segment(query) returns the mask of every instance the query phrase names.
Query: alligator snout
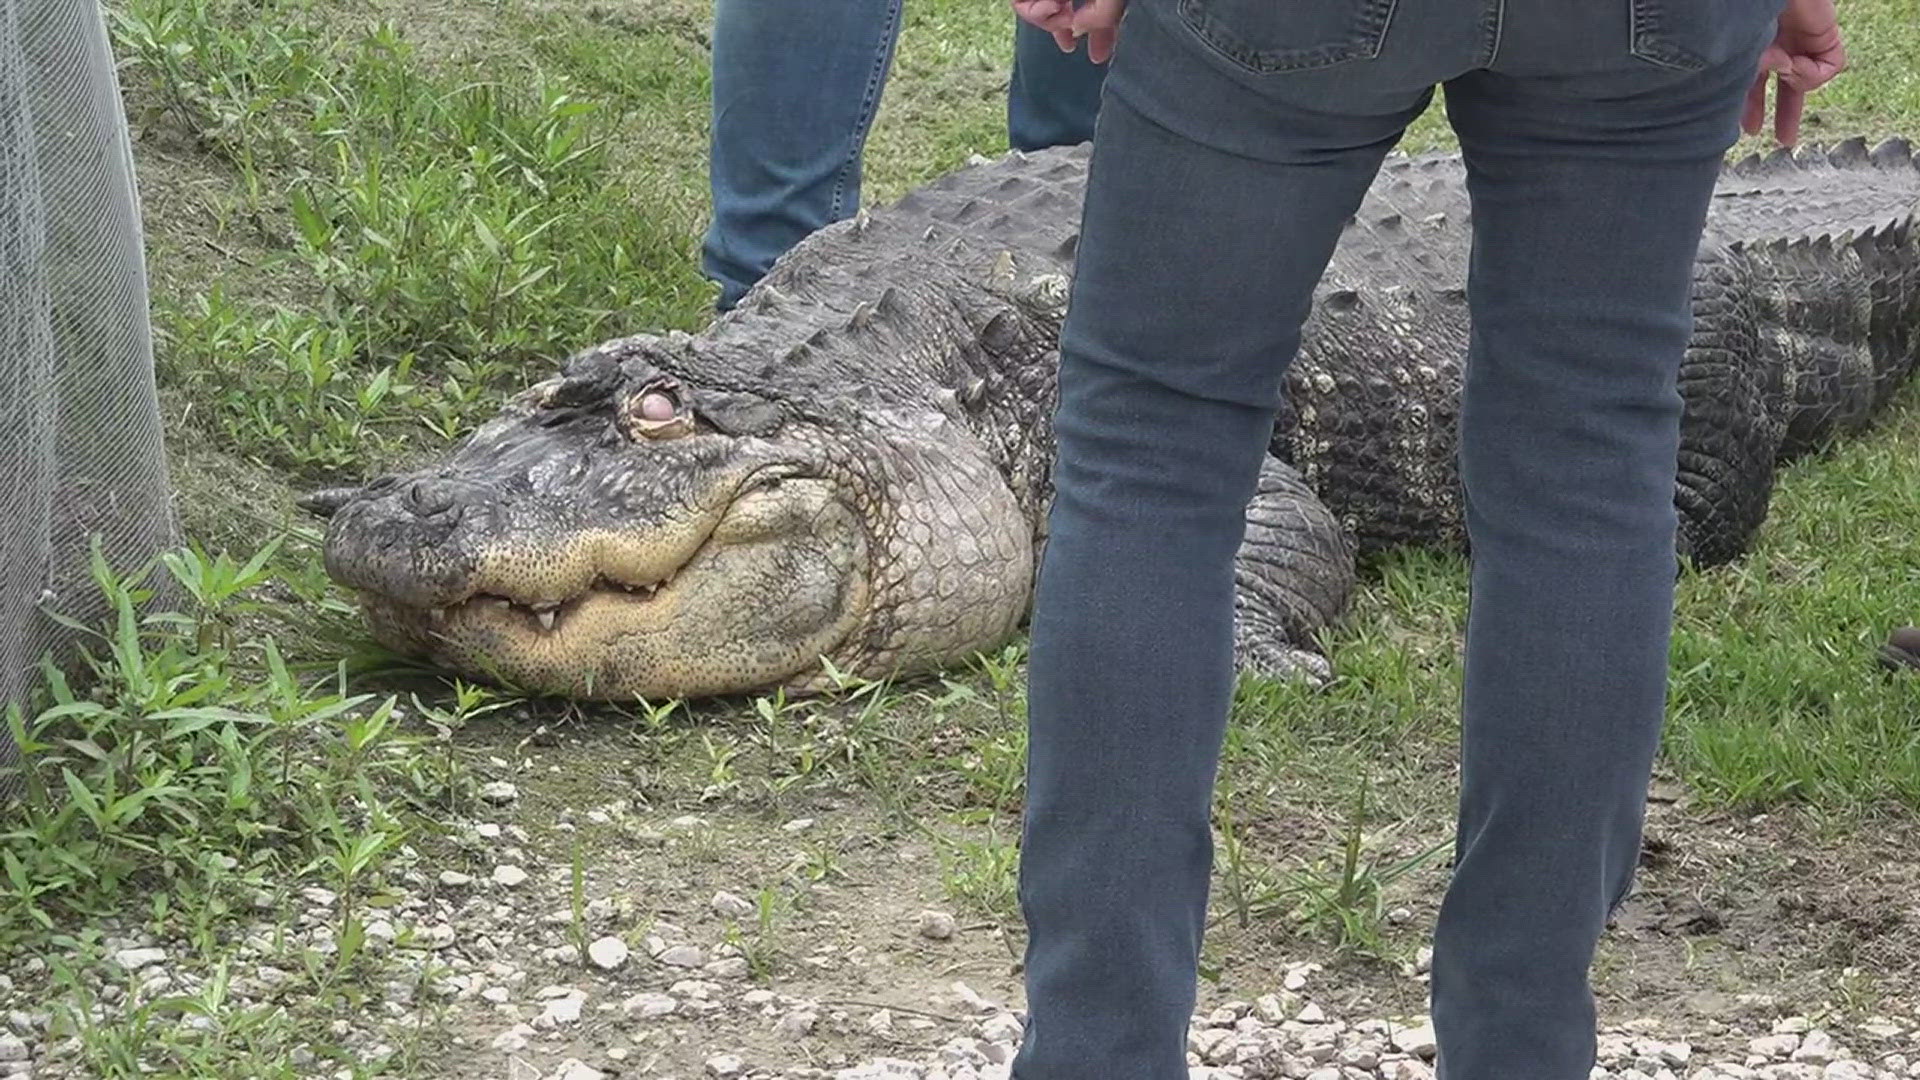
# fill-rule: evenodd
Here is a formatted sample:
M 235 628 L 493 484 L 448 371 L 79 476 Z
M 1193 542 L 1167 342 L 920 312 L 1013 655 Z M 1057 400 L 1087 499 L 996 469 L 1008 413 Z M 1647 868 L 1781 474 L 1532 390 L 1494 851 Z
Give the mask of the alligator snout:
M 430 518 L 451 514 L 456 516 L 467 507 L 480 505 L 492 499 L 492 487 L 457 477 L 426 477 L 403 482 L 398 486 L 400 504 L 417 517 Z
M 330 574 L 347 586 L 415 605 L 445 604 L 465 597 L 476 561 L 474 528 L 491 520 L 500 503 L 494 487 L 465 477 L 444 475 L 384 476 L 342 498 L 331 492 L 314 493 L 308 500 L 322 507 L 333 501 L 324 558 Z

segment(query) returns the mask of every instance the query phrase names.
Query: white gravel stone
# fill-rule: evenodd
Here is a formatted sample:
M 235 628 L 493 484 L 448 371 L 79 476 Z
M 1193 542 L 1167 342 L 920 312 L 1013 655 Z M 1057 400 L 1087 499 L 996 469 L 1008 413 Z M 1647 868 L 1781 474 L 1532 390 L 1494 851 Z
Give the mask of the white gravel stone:
M 576 1023 L 580 1020 L 587 997 L 584 991 L 570 989 L 561 996 L 549 998 L 546 1002 L 542 1014 L 534 1020 L 536 1028 L 549 1028 Z
M 1279 1024 L 1290 1018 L 1298 1009 L 1298 998 L 1291 994 L 1284 995 L 1266 994 L 1255 999 L 1254 1008 L 1260 1019 L 1270 1024 Z
M 834 1075 L 834 1080 L 930 1080 L 927 1067 L 907 1060 L 895 1058 L 881 1058 L 859 1066 L 839 1070 Z
M 8 1033 L 0 1033 L 0 1063 L 20 1062 L 28 1060 L 29 1052 L 26 1043 L 18 1036 Z
M 745 898 L 730 892 L 720 891 L 715 894 L 710 903 L 711 910 L 723 917 L 737 919 L 752 916 L 756 909 L 754 904 Z
M 744 1061 L 736 1054 L 720 1054 L 707 1059 L 705 1063 L 706 1070 L 709 1075 L 723 1079 L 739 1076 L 744 1070 Z
M 714 984 L 695 979 L 682 979 L 671 985 L 668 990 L 668 994 L 695 1000 L 705 1000 L 710 998 L 720 989 Z
M 479 791 L 479 795 L 483 800 L 496 805 L 502 805 L 510 803 L 517 799 L 519 794 L 516 786 L 509 781 L 493 781 L 482 785 Z
M 500 1033 L 491 1042 L 492 1048 L 498 1051 L 513 1053 L 525 1048 L 536 1033 L 529 1025 L 520 1024 Z
M 525 883 L 529 876 L 525 870 L 517 866 L 509 864 L 502 864 L 494 868 L 491 875 L 491 879 L 495 884 L 509 888 L 517 887 Z
M 702 965 L 703 972 L 716 978 L 739 981 L 748 978 L 751 973 L 750 961 L 740 957 L 726 957 Z
M 797 1009 L 782 1017 L 775 1025 L 775 1033 L 785 1038 L 798 1038 L 812 1033 L 818 1022 L 818 1013 L 807 1009 Z
M 159 948 L 131 948 L 121 950 L 113 954 L 114 963 L 127 972 L 136 972 L 152 965 L 164 962 L 167 957 L 166 950 Z
M 1423 1023 L 1415 1026 L 1398 1027 L 1393 1030 L 1391 1037 L 1392 1044 L 1396 1049 L 1426 1059 L 1432 1059 L 1437 1052 L 1437 1043 L 1435 1031 L 1430 1023 Z
M 1791 1060 L 1795 1063 L 1824 1066 L 1837 1058 L 1832 1037 L 1824 1031 L 1811 1030 L 1802 1038 L 1799 1047 L 1792 1052 Z
M 1771 1028 L 1775 1034 L 1788 1034 L 1803 1035 L 1809 1032 L 1812 1026 L 1810 1019 L 1804 1016 L 1791 1016 L 1776 1021 Z
M 952 983 L 950 988 L 958 1000 L 974 1011 L 981 1013 L 988 1013 L 999 1011 L 999 1006 L 980 995 L 962 980 Z
M 1369 1046 L 1360 1045 L 1349 1047 L 1341 1052 L 1339 1060 L 1342 1066 L 1370 1073 L 1379 1066 L 1380 1056 L 1377 1050 Z
M 662 964 L 673 967 L 696 968 L 703 966 L 706 962 L 706 953 L 696 945 L 685 944 L 667 946 L 656 955 L 656 959 Z
M 630 954 L 629 946 L 621 938 L 614 936 L 604 936 L 591 943 L 588 948 L 589 960 L 599 968 L 610 971 L 620 968 L 628 961 Z
M 980 1023 L 981 1036 L 989 1041 L 1002 1042 L 1016 1042 L 1023 1036 L 1024 1028 L 1018 1017 L 1006 1012 L 998 1012 Z
M 669 995 L 651 992 L 642 992 L 629 997 L 622 1005 L 623 1012 L 631 1019 L 653 1019 L 673 1014 L 678 1006 L 677 1000 Z
M 607 1080 L 607 1074 L 590 1066 L 576 1058 L 570 1058 L 563 1061 L 557 1070 L 548 1076 L 547 1080 Z
M 917 925 L 917 932 L 922 937 L 933 940 L 949 940 L 956 931 L 956 921 L 952 915 L 943 911 L 927 910 L 920 913 Z
M 1235 1033 L 1231 1029 L 1219 1028 L 1195 1028 L 1188 1031 L 1188 1048 L 1191 1053 L 1198 1056 L 1202 1061 L 1212 1064 L 1222 1064 L 1220 1050 L 1223 1045 L 1234 1038 Z

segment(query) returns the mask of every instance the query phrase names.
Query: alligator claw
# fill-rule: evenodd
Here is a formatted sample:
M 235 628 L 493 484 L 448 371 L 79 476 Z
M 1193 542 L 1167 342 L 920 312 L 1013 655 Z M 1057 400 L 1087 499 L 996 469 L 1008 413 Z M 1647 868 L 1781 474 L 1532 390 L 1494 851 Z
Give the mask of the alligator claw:
M 1920 628 L 1904 627 L 1892 633 L 1887 644 L 1880 649 L 1882 665 L 1894 671 L 1905 669 L 1920 670 Z

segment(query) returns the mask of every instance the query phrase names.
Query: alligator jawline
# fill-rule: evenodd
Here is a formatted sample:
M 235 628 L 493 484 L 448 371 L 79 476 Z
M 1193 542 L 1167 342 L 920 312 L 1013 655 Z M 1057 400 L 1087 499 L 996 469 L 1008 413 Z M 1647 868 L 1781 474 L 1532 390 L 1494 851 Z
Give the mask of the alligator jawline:
M 500 594 L 478 591 L 454 604 L 427 609 L 435 625 L 444 625 L 461 612 L 484 610 L 511 612 L 524 619 L 530 628 L 544 634 L 556 632 L 567 616 L 591 598 L 613 596 L 639 605 L 649 602 L 673 581 L 672 577 L 644 585 L 628 584 L 599 575 L 588 588 L 565 599 L 522 602 Z

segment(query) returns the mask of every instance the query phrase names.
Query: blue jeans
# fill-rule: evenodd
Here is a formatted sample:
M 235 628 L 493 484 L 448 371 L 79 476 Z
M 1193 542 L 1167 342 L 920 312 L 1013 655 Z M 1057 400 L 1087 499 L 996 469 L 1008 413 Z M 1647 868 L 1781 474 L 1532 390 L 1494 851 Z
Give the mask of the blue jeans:
M 882 95 L 900 25 L 902 0 L 716 0 L 712 47 L 711 222 L 703 244 L 703 271 L 720 285 L 719 310 L 728 310 L 793 245 L 818 228 L 852 215 L 860 207 L 863 148 Z M 1007 107 L 1010 146 L 1023 151 L 1090 140 L 1106 67 L 1089 61 L 1084 47 L 1072 54 L 1060 52 L 1050 36 L 1019 22 Z
M 1283 386 L 1316 282 L 1383 158 L 1443 84 L 1473 203 L 1468 352 L 1460 455 L 1472 552 L 1456 863 L 1436 928 L 1432 999 L 1444 1080 L 1586 1080 L 1596 1051 L 1590 964 L 1606 919 L 1633 880 L 1649 776 L 1662 728 L 1676 563 L 1677 372 L 1691 333 L 1690 276 L 1713 185 L 1781 0 L 1289 0 L 1131 0 L 1105 87 L 1062 352 L 1055 493 L 1031 629 L 1028 777 L 1020 881 L 1030 1025 L 1012 1074 L 1019 1080 L 1180 1080 L 1213 861 L 1209 812 L 1233 684 L 1234 559 Z

